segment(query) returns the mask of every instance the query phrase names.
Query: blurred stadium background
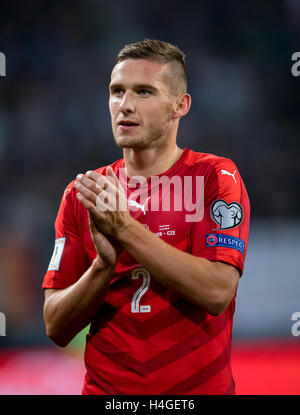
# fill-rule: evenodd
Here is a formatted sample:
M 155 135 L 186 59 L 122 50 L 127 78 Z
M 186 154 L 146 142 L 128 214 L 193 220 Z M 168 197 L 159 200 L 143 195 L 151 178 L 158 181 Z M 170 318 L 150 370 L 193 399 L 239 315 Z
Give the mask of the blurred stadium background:
M 66 349 L 59 349 L 46 338 L 42 315 L 43 297 L 41 286 L 53 249 L 54 239 L 54 221 L 64 188 L 77 174 L 110 162 L 122 156 L 113 139 L 108 108 L 108 82 L 116 54 L 125 45 L 148 37 L 161 39 L 177 44 L 186 54 L 189 77 L 189 91 L 192 95 L 192 110 L 181 123 L 179 141 L 180 146 L 233 158 L 240 170 L 249 194 L 252 210 L 251 232 L 245 270 L 239 285 L 234 325 L 232 362 L 238 394 L 300 394 L 300 337 L 292 335 L 292 314 L 300 311 L 299 237 L 300 233 L 299 166 L 300 134 L 300 79 L 291 75 L 291 55 L 300 49 L 300 4 L 299 0 L 271 1 L 187 1 L 183 3 L 172 0 L 114 1 L 103 0 L 67 1 L 29 1 L 19 2 L 2 0 L 0 6 L 0 51 L 6 54 L 6 77 L 0 77 L 0 310 L 6 317 L 6 336 L 0 336 L 0 394 L 80 394 L 84 371 L 82 356 L 86 331 L 79 334 Z

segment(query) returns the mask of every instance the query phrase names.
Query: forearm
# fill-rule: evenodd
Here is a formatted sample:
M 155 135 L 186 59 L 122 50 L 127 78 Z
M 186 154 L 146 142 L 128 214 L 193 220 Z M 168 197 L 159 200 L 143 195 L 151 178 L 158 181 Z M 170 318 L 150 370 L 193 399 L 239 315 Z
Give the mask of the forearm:
M 44 317 L 47 334 L 54 342 L 60 346 L 64 347 L 71 341 L 73 337 L 89 324 L 97 312 L 104 299 L 106 289 L 113 274 L 115 267 L 108 267 L 100 269 L 95 260 L 86 272 L 78 281 L 71 286 L 61 290 L 57 290 L 46 297 L 44 308 Z
M 229 303 L 236 289 L 238 278 L 238 271 L 231 266 L 197 257 L 181 251 L 161 240 L 139 223 L 133 220 L 129 225 L 121 230 L 118 235 L 118 239 L 123 246 L 134 258 L 150 272 L 153 277 L 165 285 L 181 294 L 195 303 L 203 307 L 209 312 L 213 314 L 219 314 Z M 232 273 L 236 273 L 234 278 L 232 278 Z

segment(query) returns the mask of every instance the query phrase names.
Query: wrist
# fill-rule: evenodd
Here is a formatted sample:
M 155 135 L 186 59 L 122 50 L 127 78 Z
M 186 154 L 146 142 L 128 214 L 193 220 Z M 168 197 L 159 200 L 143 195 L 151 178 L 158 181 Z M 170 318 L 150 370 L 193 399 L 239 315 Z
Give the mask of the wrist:
M 91 266 L 94 272 L 98 272 L 102 271 L 107 268 L 108 268 L 108 265 L 105 264 L 99 256 L 98 254 L 95 259 L 93 261 Z
M 133 228 L 136 222 L 136 220 L 129 215 L 128 216 L 127 221 L 123 223 L 123 225 L 118 228 L 114 236 L 117 241 L 121 244 L 127 241 L 130 236 L 132 232 L 132 228 Z

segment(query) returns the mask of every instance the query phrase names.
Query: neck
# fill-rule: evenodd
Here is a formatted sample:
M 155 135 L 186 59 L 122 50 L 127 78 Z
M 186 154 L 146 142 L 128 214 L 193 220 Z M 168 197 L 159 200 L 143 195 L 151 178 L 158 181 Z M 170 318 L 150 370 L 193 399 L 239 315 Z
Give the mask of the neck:
M 176 143 L 172 145 L 156 148 L 145 149 L 141 150 L 137 150 L 130 148 L 125 148 L 123 151 L 124 157 L 124 161 L 126 172 L 128 177 L 131 177 L 139 175 L 143 176 L 147 178 L 151 176 L 158 175 L 171 168 L 178 160 L 182 154 L 183 150 L 178 147 Z

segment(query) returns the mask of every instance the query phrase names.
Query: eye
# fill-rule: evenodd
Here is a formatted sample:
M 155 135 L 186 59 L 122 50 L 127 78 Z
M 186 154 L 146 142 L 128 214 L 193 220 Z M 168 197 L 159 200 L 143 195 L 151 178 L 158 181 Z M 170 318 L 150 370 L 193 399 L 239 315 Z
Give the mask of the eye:
M 145 89 L 140 89 L 139 92 L 140 95 L 145 96 L 151 95 L 153 93 L 149 90 Z
M 113 88 L 111 91 L 111 94 L 114 95 L 118 96 L 122 95 L 123 91 L 123 89 L 119 87 L 115 87 L 117 88 Z

